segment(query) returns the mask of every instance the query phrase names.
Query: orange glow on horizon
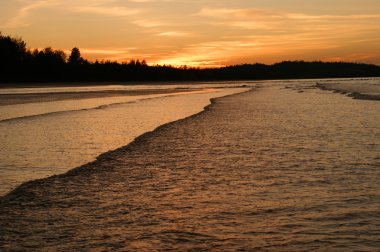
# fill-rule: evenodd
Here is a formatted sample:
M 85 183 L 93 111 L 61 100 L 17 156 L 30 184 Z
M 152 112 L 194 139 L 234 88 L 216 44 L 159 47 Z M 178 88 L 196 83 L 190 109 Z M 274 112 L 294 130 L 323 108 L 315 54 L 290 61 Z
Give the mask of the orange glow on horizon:
M 31 48 L 43 48 L 49 46 L 69 52 L 71 48 L 78 47 L 84 57 L 91 61 L 104 60 L 123 62 L 135 59 L 145 60 L 151 65 L 159 64 L 164 65 L 199 67 L 219 67 L 233 64 L 252 63 L 272 63 L 287 60 L 315 60 L 332 61 L 339 60 L 380 64 L 380 53 L 378 49 L 380 38 L 380 1 L 363 0 L 359 3 L 355 0 L 345 0 L 344 6 L 340 0 L 322 0 L 312 4 L 299 0 L 238 1 L 216 0 L 197 1 L 193 0 L 127 0 L 123 1 L 105 0 L 74 0 L 24 1 L 11 0 L 0 2 L 0 31 L 5 35 L 21 36 Z

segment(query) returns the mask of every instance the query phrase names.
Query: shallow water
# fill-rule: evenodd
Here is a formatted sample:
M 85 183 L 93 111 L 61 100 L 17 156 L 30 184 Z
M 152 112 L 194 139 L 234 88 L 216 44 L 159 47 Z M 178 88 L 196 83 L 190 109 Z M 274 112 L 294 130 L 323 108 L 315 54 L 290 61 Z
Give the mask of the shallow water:
M 316 85 L 323 89 L 332 90 L 342 93 L 346 94 L 357 99 L 380 100 L 380 78 L 364 78 L 362 79 L 352 79 L 336 80 L 338 79 L 333 80 L 321 81 Z
M 0 119 L 6 118 L 6 121 L 0 121 L 0 195 L 8 192 L 17 186 L 26 181 L 63 173 L 70 169 L 94 160 L 100 154 L 128 144 L 136 137 L 165 123 L 177 120 L 199 112 L 209 103 L 211 98 L 227 95 L 246 90 L 247 89 L 210 89 L 164 94 L 112 97 L 74 100 L 69 100 L 0 106 Z
M 149 82 L 144 84 L 130 83 L 132 82 L 114 84 L 108 83 L 97 84 L 91 83 L 80 83 L 76 86 L 64 85 L 64 83 L 59 86 L 59 84 L 53 84 L 46 86 L 46 84 L 37 84 L 33 87 L 8 87 L 4 88 L 0 87 L 0 95 L 5 94 L 35 94 L 58 93 L 74 93 L 110 91 L 124 91 L 147 90 L 156 89 L 160 90 L 177 89 L 200 88 L 206 88 L 229 87 L 239 85 L 243 85 L 249 83 L 254 83 L 251 81 L 219 81 L 217 82 L 161 82 Z M 14 84 L 9 86 L 15 86 Z
M 0 244 L 4 251 L 15 249 L 67 251 L 73 250 L 164 251 L 210 250 L 217 251 L 261 250 L 282 251 L 376 251 L 380 246 L 380 129 L 380 102 L 358 100 L 310 87 L 285 88 L 290 82 L 282 84 L 277 82 L 268 87 L 251 92 L 220 98 L 203 113 L 162 127 L 141 137 L 127 147 L 102 156 L 96 162 L 62 175 L 26 184 L 0 200 L 0 225 L 3 229 Z
M 60 100 L 56 101 L 40 102 L 39 101 L 25 104 L 15 104 L 0 106 L 0 121 L 7 121 L 14 119 L 36 116 L 54 113 L 86 110 L 93 109 L 101 109 L 107 106 L 118 104 L 123 104 L 127 103 L 138 102 L 149 99 L 164 97 L 168 97 L 187 94 L 196 94 L 216 92 L 221 90 L 208 88 L 210 89 L 180 91 L 168 93 L 140 95 L 124 95 L 107 97 L 93 98 L 69 99 Z M 22 96 L 18 99 L 22 100 Z

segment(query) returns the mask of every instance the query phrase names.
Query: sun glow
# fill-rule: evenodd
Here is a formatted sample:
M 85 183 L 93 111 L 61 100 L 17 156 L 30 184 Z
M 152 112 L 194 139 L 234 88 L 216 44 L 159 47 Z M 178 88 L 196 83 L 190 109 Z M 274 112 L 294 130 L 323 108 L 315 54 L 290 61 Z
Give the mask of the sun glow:
M 369 0 L 358 1 L 347 0 L 343 6 L 339 0 L 321 1 L 312 4 L 299 0 L 238 1 L 214 0 L 199 1 L 193 0 L 127 0 L 123 1 L 105 0 L 78 0 L 24 1 L 11 0 L 0 2 L 0 29 L 3 33 L 20 36 L 29 43 L 28 47 L 37 48 L 51 47 L 68 51 L 75 46 L 80 48 L 84 56 L 90 60 L 108 60 L 121 62 L 136 58 L 144 59 L 150 64 L 162 64 L 178 66 L 212 67 L 253 62 L 271 63 L 284 60 L 336 60 L 357 61 L 380 64 L 380 53 L 377 48 L 380 40 L 380 3 Z

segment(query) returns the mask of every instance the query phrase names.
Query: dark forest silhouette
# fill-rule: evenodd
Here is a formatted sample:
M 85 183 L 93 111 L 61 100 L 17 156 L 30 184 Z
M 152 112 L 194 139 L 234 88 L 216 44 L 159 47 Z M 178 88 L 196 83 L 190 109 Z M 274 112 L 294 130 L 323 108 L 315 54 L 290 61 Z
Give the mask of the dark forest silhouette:
M 20 38 L 5 36 L 0 33 L 0 82 L 4 83 L 17 82 L 71 82 L 94 81 L 180 81 L 203 80 L 246 80 L 269 79 L 315 78 L 358 77 L 371 77 L 380 76 L 380 66 L 360 63 L 330 62 L 319 62 L 287 61 L 271 65 L 259 64 L 249 64 L 229 66 L 218 68 L 208 68 L 204 69 L 188 67 L 156 66 L 148 66 L 144 60 L 131 60 L 130 62 L 120 63 L 108 61 L 97 62 L 90 62 L 82 57 L 79 49 L 74 46 L 69 57 L 61 50 L 55 50 L 50 47 L 40 50 L 36 49 L 32 50 L 28 49 L 25 42 Z

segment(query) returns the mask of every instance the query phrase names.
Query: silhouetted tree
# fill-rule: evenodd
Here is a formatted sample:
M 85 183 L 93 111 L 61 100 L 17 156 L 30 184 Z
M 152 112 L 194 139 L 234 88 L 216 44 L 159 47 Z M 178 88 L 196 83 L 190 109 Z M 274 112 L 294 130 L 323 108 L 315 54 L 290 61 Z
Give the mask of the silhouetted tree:
M 15 67 L 15 65 L 19 64 L 27 59 L 27 54 L 26 43 L 20 38 L 13 38 L 9 36 L 3 36 L 0 31 L 0 62 L 1 66 Z
M 74 47 L 71 51 L 71 53 L 69 57 L 68 62 L 71 64 L 80 64 L 84 63 L 84 59 L 81 56 L 80 50 L 76 47 Z
M 28 82 L 61 81 L 166 81 L 189 80 L 244 80 L 269 79 L 314 78 L 380 76 L 380 66 L 367 64 L 336 62 L 320 62 L 286 61 L 272 65 L 256 64 L 247 64 L 214 68 L 197 68 L 184 66 L 180 67 L 175 67 L 168 65 L 162 65 L 148 66 L 145 60 L 132 59 L 128 62 L 119 63 L 114 61 L 104 60 L 91 63 L 82 58 L 80 51 L 77 47 L 73 48 L 67 62 L 65 53 L 60 50 L 55 50 L 50 47 L 41 50 L 35 49 L 31 51 L 27 49 L 26 44 L 21 38 L 15 38 L 8 36 L 3 36 L 0 31 L 0 82 Z
M 133 58 L 131 61 L 130 59 L 129 65 L 131 66 L 135 66 L 136 64 L 136 62 Z

